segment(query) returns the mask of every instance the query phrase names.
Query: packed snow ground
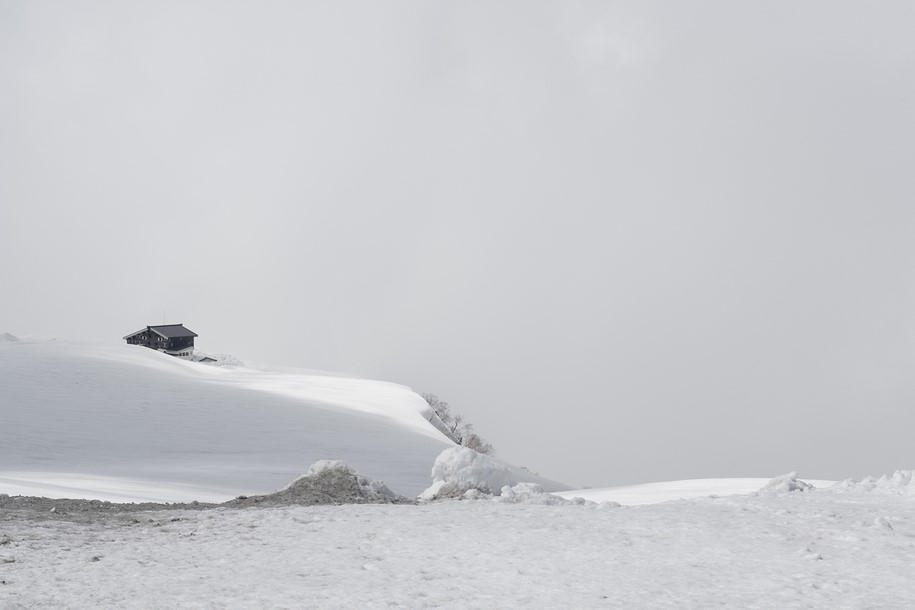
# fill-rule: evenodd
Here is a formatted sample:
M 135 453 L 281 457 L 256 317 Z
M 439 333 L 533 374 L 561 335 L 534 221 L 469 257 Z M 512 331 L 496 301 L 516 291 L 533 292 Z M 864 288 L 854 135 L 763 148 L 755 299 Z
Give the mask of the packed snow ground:
M 115 515 L 84 524 L 68 521 L 65 516 L 0 514 L 0 604 L 1 608 L 112 607 L 124 608 L 397 607 L 579 607 L 901 608 L 915 606 L 915 498 L 910 473 L 901 477 L 803 492 L 767 492 L 746 496 L 690 499 L 643 506 L 512 503 L 490 499 L 435 502 L 423 505 L 362 505 L 171 511 Z

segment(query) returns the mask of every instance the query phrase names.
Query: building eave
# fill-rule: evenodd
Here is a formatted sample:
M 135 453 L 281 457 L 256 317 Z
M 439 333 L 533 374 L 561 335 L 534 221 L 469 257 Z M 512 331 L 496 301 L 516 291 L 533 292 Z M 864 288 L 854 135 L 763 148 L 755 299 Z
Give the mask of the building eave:
M 141 329 L 133 333 L 131 333 L 123 337 L 124 340 L 137 335 L 141 333 L 145 332 L 149 330 L 149 326 L 145 328 Z

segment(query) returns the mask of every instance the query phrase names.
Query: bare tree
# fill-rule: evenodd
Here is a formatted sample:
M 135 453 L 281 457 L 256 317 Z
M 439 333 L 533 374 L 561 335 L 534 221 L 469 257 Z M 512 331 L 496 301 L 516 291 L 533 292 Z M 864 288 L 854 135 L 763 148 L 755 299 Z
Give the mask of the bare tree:
M 433 394 L 426 393 L 422 395 L 434 413 L 430 417 L 430 421 L 437 417 L 442 426 L 436 426 L 457 444 L 485 454 L 492 453 L 493 449 L 492 445 L 484 440 L 473 430 L 473 426 L 465 421 L 461 415 L 453 413 L 449 404 Z

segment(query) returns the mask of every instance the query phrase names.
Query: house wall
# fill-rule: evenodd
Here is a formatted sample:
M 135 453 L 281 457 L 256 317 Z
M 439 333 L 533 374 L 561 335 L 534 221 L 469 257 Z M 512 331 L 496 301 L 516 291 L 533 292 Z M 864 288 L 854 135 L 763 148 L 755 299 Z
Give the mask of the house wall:
M 194 343 L 194 337 L 181 337 L 179 338 L 173 338 L 168 340 L 166 347 L 166 349 L 173 351 L 174 350 L 179 350 L 184 349 L 189 347 L 193 347 Z

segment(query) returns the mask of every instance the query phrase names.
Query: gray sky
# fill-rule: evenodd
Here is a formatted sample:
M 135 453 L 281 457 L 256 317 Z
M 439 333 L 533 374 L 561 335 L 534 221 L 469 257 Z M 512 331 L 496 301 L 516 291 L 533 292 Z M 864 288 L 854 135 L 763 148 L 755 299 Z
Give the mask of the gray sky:
M 915 5 L 911 2 L 187 2 L 1 1 L 0 9 L 0 332 L 110 342 L 148 323 L 183 322 L 201 334 L 197 347 L 249 360 L 344 371 L 402 382 L 450 400 L 508 459 L 570 483 L 600 485 L 686 477 L 771 475 L 794 469 L 809 477 L 836 478 L 915 467 L 911 441 L 915 415 Z

